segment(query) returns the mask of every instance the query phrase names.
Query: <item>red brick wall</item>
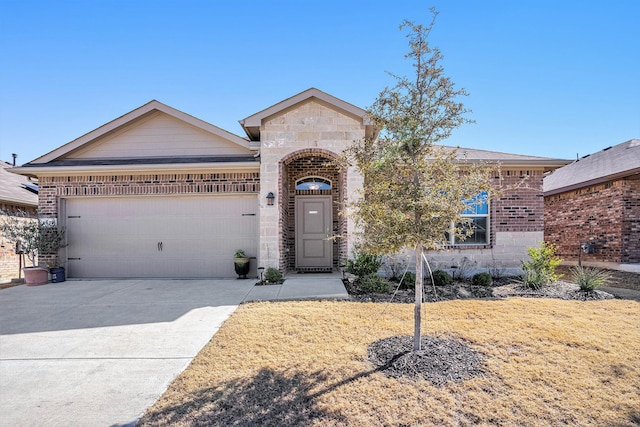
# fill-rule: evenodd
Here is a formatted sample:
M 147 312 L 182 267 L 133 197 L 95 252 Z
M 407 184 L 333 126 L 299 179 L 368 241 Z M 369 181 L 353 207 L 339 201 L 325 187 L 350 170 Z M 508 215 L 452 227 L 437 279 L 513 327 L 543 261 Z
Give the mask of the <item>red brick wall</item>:
M 640 177 L 636 176 L 635 178 L 626 180 L 627 190 L 623 198 L 622 225 L 623 255 L 622 262 L 633 263 L 640 263 Z
M 607 182 L 545 197 L 545 240 L 558 245 L 558 255 L 566 260 L 578 260 L 578 246 L 585 241 L 595 244 L 596 254 L 581 254 L 582 260 L 624 263 L 640 262 L 640 178 L 626 178 Z
M 491 222 L 493 231 L 514 231 L 523 232 L 544 230 L 544 199 L 542 190 L 543 176 L 543 170 L 525 170 L 503 169 L 501 177 L 494 178 L 494 185 L 502 190 L 502 194 L 491 201 Z

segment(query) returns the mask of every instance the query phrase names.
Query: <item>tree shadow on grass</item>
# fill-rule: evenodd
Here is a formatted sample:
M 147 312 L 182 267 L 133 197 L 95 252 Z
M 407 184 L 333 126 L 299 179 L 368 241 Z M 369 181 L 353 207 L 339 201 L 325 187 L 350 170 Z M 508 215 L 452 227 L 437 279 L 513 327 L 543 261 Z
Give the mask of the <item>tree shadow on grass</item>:
M 261 369 L 255 377 L 245 380 L 235 380 L 220 386 L 200 390 L 181 403 L 149 412 L 141 419 L 139 425 L 169 425 L 179 424 L 219 426 L 285 426 L 306 425 L 313 421 L 330 420 L 339 421 L 342 417 L 337 413 L 330 413 L 317 407 L 315 399 L 329 390 L 313 393 L 313 389 L 327 380 L 326 374 L 319 372 L 308 374 L 297 373 L 291 376 L 269 369 Z
M 297 373 L 291 376 L 270 369 L 262 368 L 254 378 L 231 381 L 219 387 L 213 387 L 201 390 L 193 394 L 181 403 L 148 412 L 140 420 L 138 425 L 143 426 L 187 424 L 192 425 L 223 426 L 303 426 L 315 421 L 331 421 L 335 423 L 347 423 L 346 419 L 337 410 L 331 411 L 319 408 L 316 399 L 343 386 L 388 368 L 400 357 L 408 352 L 402 351 L 382 366 L 368 371 L 364 371 L 343 380 L 331 384 L 325 385 L 329 379 L 326 373 L 319 371 L 309 374 Z

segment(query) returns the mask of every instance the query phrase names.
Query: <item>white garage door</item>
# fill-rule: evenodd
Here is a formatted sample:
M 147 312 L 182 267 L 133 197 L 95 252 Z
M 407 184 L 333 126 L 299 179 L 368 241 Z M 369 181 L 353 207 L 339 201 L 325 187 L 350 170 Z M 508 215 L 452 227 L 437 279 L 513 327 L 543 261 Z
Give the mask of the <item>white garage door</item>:
M 244 249 L 248 256 L 257 256 L 258 237 L 257 196 L 204 196 L 186 197 L 150 196 L 145 197 L 91 198 L 67 199 L 65 205 L 67 237 L 68 276 L 78 278 L 219 278 L 236 277 L 233 265 L 233 256 L 236 249 Z M 252 259 L 252 277 L 256 276 L 256 261 Z

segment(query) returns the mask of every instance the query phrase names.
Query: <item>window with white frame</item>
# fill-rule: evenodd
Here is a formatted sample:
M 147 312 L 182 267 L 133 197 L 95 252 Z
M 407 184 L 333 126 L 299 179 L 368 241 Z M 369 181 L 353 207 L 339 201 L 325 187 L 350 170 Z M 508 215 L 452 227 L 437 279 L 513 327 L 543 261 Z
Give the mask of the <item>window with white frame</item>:
M 469 200 L 465 200 L 466 208 L 461 215 L 467 221 L 456 224 L 452 223 L 450 231 L 447 234 L 447 242 L 451 245 L 484 245 L 489 243 L 489 199 L 488 192 L 484 191 Z M 464 240 L 459 236 L 468 235 Z M 471 228 L 470 234 L 466 232 Z

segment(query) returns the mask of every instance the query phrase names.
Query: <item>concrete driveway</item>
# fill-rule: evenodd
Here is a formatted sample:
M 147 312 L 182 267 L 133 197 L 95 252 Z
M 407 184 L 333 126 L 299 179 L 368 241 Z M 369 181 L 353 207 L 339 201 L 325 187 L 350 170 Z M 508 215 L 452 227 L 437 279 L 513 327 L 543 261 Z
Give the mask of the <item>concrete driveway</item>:
M 169 384 L 191 361 L 252 289 L 253 280 L 102 280 L 98 281 L 70 281 L 37 287 L 18 286 L 0 291 L 0 426 L 74 425 L 81 426 L 113 426 L 132 425 L 165 390 Z

